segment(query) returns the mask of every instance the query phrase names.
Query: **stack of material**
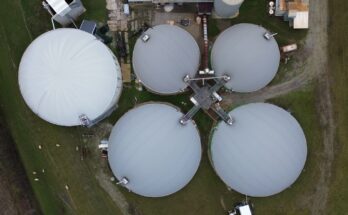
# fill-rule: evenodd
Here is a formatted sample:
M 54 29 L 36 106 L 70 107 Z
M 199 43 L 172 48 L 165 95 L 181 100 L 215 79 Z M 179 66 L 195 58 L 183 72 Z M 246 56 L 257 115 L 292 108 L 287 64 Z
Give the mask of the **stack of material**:
M 109 18 L 109 20 L 107 21 L 110 31 L 127 31 L 128 29 L 128 25 L 129 17 L 127 16 L 122 12 L 123 4 L 120 0 L 106 0 L 106 8 L 109 12 L 108 16 Z
M 276 0 L 276 5 L 275 9 L 276 9 L 275 15 L 278 16 L 283 16 L 285 21 L 289 21 L 290 26 L 291 26 L 295 29 L 307 29 L 309 26 L 308 22 L 309 18 L 309 4 L 308 0 L 293 0 L 289 1 L 283 0 Z
M 131 81 L 131 65 L 127 63 L 121 63 L 121 68 L 123 80 L 124 83 L 130 83 Z
M 106 0 L 106 9 L 110 11 L 117 10 L 118 6 L 115 0 Z

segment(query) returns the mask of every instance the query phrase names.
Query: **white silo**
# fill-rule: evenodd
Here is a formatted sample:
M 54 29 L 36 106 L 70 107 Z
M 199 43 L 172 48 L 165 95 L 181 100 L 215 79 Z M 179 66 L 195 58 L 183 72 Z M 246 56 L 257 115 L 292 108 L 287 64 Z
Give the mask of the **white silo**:
M 180 125 L 179 120 L 183 114 L 176 108 L 170 105 L 159 103 L 148 103 L 139 106 L 131 110 L 121 117 L 112 130 L 109 140 L 108 149 L 108 160 L 113 173 L 121 184 L 131 191 L 140 195 L 148 197 L 160 197 L 169 195 L 180 190 L 191 180 L 198 168 L 201 157 L 201 145 L 199 133 L 193 121 L 185 125 Z
M 239 13 L 239 9 L 244 0 L 214 0 L 214 8 L 216 15 L 222 18 L 231 18 L 237 16 Z
M 133 65 L 134 71 L 137 77 L 143 84 L 149 90 L 159 94 L 174 94 L 179 93 L 186 89 L 187 85 L 183 80 L 186 75 L 194 77 L 199 68 L 200 56 L 200 50 L 194 38 L 186 31 L 180 27 L 169 25 L 159 25 L 147 30 L 136 42 L 133 53 Z
M 47 32 L 35 39 L 26 50 L 22 57 L 19 69 L 19 84 L 22 95 L 25 101 L 32 111 L 45 120 L 51 123 L 64 126 L 72 126 L 81 125 L 81 118 L 86 119 L 92 123 L 109 115 L 116 106 L 122 90 L 122 80 L 120 68 L 116 58 L 108 47 L 99 41 L 96 37 L 81 30 L 64 28 Z
M 211 60 L 212 68 L 218 76 L 227 75 L 232 79 L 224 86 L 233 91 L 240 92 L 250 92 L 259 90 L 269 84 L 276 74 L 279 66 L 280 58 L 280 54 L 278 45 L 275 39 L 265 28 L 257 25 L 244 23 L 232 26 L 221 33 L 216 40 L 213 46 L 211 54 Z
M 274 105 L 263 103 L 253 103 L 238 107 L 229 113 L 234 120 L 234 125 L 228 125 L 222 122 L 218 124 L 213 133 L 210 148 L 210 152 L 212 164 L 216 172 L 225 183 L 233 189 L 245 195 L 257 197 L 264 197 L 276 194 L 291 186 L 299 176 L 304 167 L 307 155 L 307 146 L 305 136 L 302 129 L 296 119 L 286 111 Z

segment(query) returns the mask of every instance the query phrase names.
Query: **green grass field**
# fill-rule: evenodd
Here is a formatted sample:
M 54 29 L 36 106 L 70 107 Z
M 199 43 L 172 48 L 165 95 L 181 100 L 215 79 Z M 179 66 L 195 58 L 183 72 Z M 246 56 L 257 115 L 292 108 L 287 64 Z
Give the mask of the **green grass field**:
M 347 61 L 348 57 L 348 42 L 347 38 L 348 14 L 344 12 L 348 9 L 348 2 L 343 0 L 336 0 L 334 1 L 329 1 L 330 20 L 329 31 L 329 71 L 331 75 L 332 90 L 336 123 L 336 142 L 334 147 L 335 153 L 335 157 L 333 174 L 331 182 L 329 201 L 329 209 L 333 215 L 334 214 L 342 215 L 347 213 L 348 209 L 348 179 L 348 144 L 348 89 L 347 85 L 348 79 L 348 65 Z
M 87 145 L 93 152 L 95 146 L 83 141 L 82 134 L 90 132 L 82 128 L 67 128 L 55 126 L 44 122 L 32 113 L 25 104 L 20 94 L 17 81 L 18 64 L 25 49 L 35 37 L 51 28 L 46 13 L 41 8 L 40 1 L 18 0 L 4 0 L 0 10 L 0 101 L 1 107 L 12 134 L 36 196 L 44 214 L 81 214 L 85 215 L 106 214 L 121 214 L 119 210 L 105 191 L 99 186 L 95 176 L 96 170 L 91 163 L 101 161 L 96 156 L 82 161 L 80 157 L 80 153 L 75 150 L 76 146 Z M 156 199 L 144 198 L 122 190 L 130 205 L 145 215 L 179 214 L 188 215 L 193 214 L 207 215 L 224 213 L 221 201 L 229 208 L 236 202 L 242 200 L 243 196 L 227 189 L 211 168 L 206 152 L 209 131 L 213 122 L 204 114 L 200 112 L 195 118 L 202 136 L 204 153 L 200 167 L 196 175 L 189 185 L 179 192 L 168 197 Z M 315 94 L 314 87 L 310 87 L 306 90 L 292 94 L 270 101 L 292 111 L 303 127 L 307 137 L 309 152 L 305 170 L 297 182 L 290 188 L 278 195 L 268 198 L 251 198 L 255 205 L 257 214 L 310 214 L 306 202 L 306 196 L 313 193 L 318 167 L 316 161 L 322 149 L 320 128 L 316 122 Z M 302 39 L 305 33 L 296 33 L 289 29 L 285 23 L 277 19 L 268 22 L 270 18 L 263 12 L 259 12 L 256 8 L 260 9 L 264 1 L 248 0 L 242 8 L 240 17 L 232 22 L 252 22 L 259 24 L 268 25 L 280 33 L 280 43 Z M 106 121 L 113 123 L 135 104 L 135 96 L 138 103 L 149 101 L 163 101 L 172 103 L 180 107 L 184 112 L 189 109 L 191 105 L 183 105 L 182 102 L 189 104 L 187 95 L 164 97 L 151 94 L 147 92 L 139 92 L 132 88 L 125 88 L 119 104 L 120 108 Z M 346 177 L 348 172 L 336 173 L 336 180 L 332 187 L 330 208 L 336 207 L 336 201 L 340 202 L 340 208 L 336 209 L 337 214 L 347 209 L 344 203 L 348 197 L 348 193 L 339 192 L 343 186 L 348 187 Z M 88 10 L 84 17 L 102 22 L 106 20 L 105 6 L 105 0 L 85 0 L 84 3 Z M 336 101 L 339 105 L 337 110 L 339 114 L 347 116 L 345 105 L 346 101 L 345 97 L 344 79 L 340 80 L 340 76 L 347 77 L 343 67 L 337 67 L 338 92 Z M 341 117 L 340 122 L 342 126 L 340 136 L 342 142 L 348 140 L 343 128 L 347 127 L 347 118 Z M 343 154 L 337 159 L 337 166 L 343 169 L 347 159 Z M 32 171 L 41 171 L 44 167 L 45 173 L 39 173 L 40 182 L 33 181 Z M 347 147 L 340 143 L 341 150 L 347 152 Z M 65 190 L 65 185 L 69 185 L 69 191 Z M 42 145 L 43 149 L 39 150 L 37 145 Z M 344 63 L 344 52 L 341 59 Z M 57 149 L 56 144 L 62 146 Z M 334 54 L 337 50 L 331 50 Z M 346 40 L 342 39 L 343 45 Z

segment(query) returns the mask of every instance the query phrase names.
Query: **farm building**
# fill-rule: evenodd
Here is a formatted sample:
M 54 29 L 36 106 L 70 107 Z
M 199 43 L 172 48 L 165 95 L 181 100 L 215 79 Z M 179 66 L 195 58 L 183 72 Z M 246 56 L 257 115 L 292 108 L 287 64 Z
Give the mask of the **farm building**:
M 303 169 L 307 156 L 307 148 L 306 139 L 302 129 L 294 117 L 293 117 L 286 111 L 274 105 L 263 103 L 252 103 L 235 108 L 230 114 L 234 121 L 234 125 L 228 125 L 225 123 L 219 123 L 213 132 L 210 147 L 210 152 L 212 164 L 216 172 L 226 185 L 239 192 L 248 196 L 261 197 L 271 196 L 280 192 L 292 185 L 299 176 Z
M 115 109 L 122 90 L 122 80 L 120 68 L 117 59 L 109 49 L 92 35 L 81 30 L 64 28 L 47 32 L 35 39 L 26 50 L 22 57 L 19 69 L 19 82 L 20 90 L 25 101 L 32 111 L 45 120 L 56 125 L 67 126 L 74 126 L 83 124 L 88 126 L 102 119 L 110 114 Z
M 72 23 L 81 15 L 86 11 L 81 1 L 82 0 L 46 0 L 42 2 L 42 3 L 45 9 L 49 12 L 52 17 L 53 20 L 59 23 L 64 26 L 66 26 Z
M 179 27 L 170 25 L 159 25 L 148 29 L 136 42 L 133 53 L 133 66 L 135 74 L 145 87 L 151 91 L 160 94 L 175 94 L 183 91 L 187 88 L 187 84 L 184 81 L 184 77 L 187 75 L 194 77 L 199 68 L 200 60 L 200 50 L 194 38 L 186 31 Z
M 283 16 L 284 20 L 285 21 L 289 21 L 289 25 L 295 29 L 308 29 L 309 25 L 309 0 L 276 0 L 275 3 L 275 16 Z
M 180 125 L 179 120 L 183 114 L 176 108 L 170 105 L 159 103 L 148 103 L 139 106 L 126 113 L 116 124 L 112 130 L 109 140 L 108 149 L 108 157 L 110 166 L 119 183 L 131 191 L 140 195 L 150 197 L 160 197 L 169 195 L 178 191 L 184 187 L 191 180 L 198 168 L 202 153 L 199 133 L 193 121 L 188 122 L 186 125 Z
M 129 0 L 130 3 L 147 2 L 151 2 L 157 4 L 163 4 L 170 5 L 170 7 L 174 7 L 174 3 L 182 4 L 187 3 L 212 3 L 214 4 L 214 8 L 215 14 L 214 18 L 233 18 L 237 16 L 238 16 L 240 7 L 244 1 L 245 0 Z M 168 12 L 170 11 L 172 10 L 168 10 Z
M 280 55 L 278 44 L 269 31 L 260 26 L 252 24 L 237 24 L 227 29 L 218 36 L 213 46 L 211 54 L 211 59 L 212 67 L 217 76 L 227 75 L 232 79 L 224 86 L 233 91 L 240 92 L 251 92 L 256 91 L 266 86 L 275 76 L 279 67 Z

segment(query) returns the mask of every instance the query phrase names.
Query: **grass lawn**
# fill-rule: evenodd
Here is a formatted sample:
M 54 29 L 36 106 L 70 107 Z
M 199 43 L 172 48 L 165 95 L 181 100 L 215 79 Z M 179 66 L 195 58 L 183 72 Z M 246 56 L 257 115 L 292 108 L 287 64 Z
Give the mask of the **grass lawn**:
M 313 88 L 311 87 L 304 91 L 295 92 L 275 99 L 269 100 L 268 102 L 275 104 L 291 112 L 291 113 L 297 120 L 302 127 L 306 136 L 308 153 L 304 170 L 297 181 L 289 188 L 280 194 L 266 198 L 255 199 L 255 204 L 259 205 L 258 212 L 262 214 L 311 214 L 308 207 L 310 199 L 314 192 L 316 183 L 318 178 L 315 176 L 319 174 L 319 167 L 316 161 L 321 158 L 321 153 L 323 150 L 321 128 L 318 122 L 317 124 L 318 114 L 316 108 L 316 94 Z
M 76 146 L 80 146 L 86 144 L 81 136 L 89 131 L 81 128 L 67 128 L 51 125 L 41 120 L 30 111 L 25 104 L 20 94 L 17 81 L 18 64 L 25 49 L 30 43 L 32 39 L 51 28 L 47 15 L 41 8 L 40 2 L 24 0 L 4 0 L 1 8 L 0 35 L 0 104 L 10 128 L 34 191 L 44 214 L 120 214 L 120 211 L 105 192 L 100 188 L 94 176 L 96 171 L 90 163 L 80 159 L 80 153 L 75 150 Z M 228 209 L 236 202 L 242 200 L 242 195 L 232 191 L 228 191 L 222 182 L 216 175 L 210 166 L 206 152 L 209 131 L 212 123 L 206 115 L 200 112 L 195 118 L 202 136 L 204 153 L 200 167 L 196 175 L 189 185 L 176 194 L 161 199 L 143 198 L 121 189 L 132 207 L 146 215 L 183 214 L 223 214 L 222 201 Z M 309 151 L 309 155 L 305 171 L 293 186 L 281 194 L 268 198 L 252 199 L 256 206 L 257 214 L 306 214 L 305 196 L 311 194 L 316 179 L 317 167 L 315 161 L 317 154 L 321 151 L 320 130 L 315 120 L 316 116 L 314 95 L 312 89 L 306 91 L 296 93 L 271 101 L 286 108 L 290 108 L 303 127 L 307 136 Z M 186 95 L 163 97 L 144 92 L 138 92 L 132 87 L 125 87 L 117 110 L 106 121 L 114 124 L 123 114 L 137 103 L 149 101 L 161 101 L 173 103 L 186 112 L 191 106 Z M 270 18 L 253 7 L 261 8 L 263 1 L 248 0 L 242 8 L 240 17 L 232 22 L 252 22 L 265 25 Z M 86 18 L 102 22 L 106 19 L 105 0 L 84 0 L 85 5 L 88 11 L 85 15 Z M 273 17 L 274 21 L 269 24 L 273 30 L 284 34 L 280 40 L 298 40 L 300 36 L 289 29 L 286 24 Z M 32 171 L 40 171 L 45 168 L 45 173 L 39 173 L 40 182 L 33 181 Z M 38 145 L 42 145 L 43 149 L 38 151 Z M 65 185 L 69 185 L 69 190 L 65 190 Z M 55 144 L 60 144 L 59 149 Z M 99 160 L 95 157 L 90 159 Z
M 347 61 L 348 57 L 348 42 L 347 38 L 348 14 L 345 12 L 348 8 L 348 2 L 344 0 L 337 0 L 333 1 L 329 1 L 330 22 L 329 26 L 329 71 L 331 75 L 331 82 L 336 123 L 336 133 L 335 156 L 334 166 L 335 166 L 331 182 L 329 201 L 329 207 L 330 213 L 339 215 L 347 213 L 348 209 L 348 165 L 348 102 L 348 89 L 347 85 L 348 81 L 348 65 Z
M 37 215 L 42 214 L 38 203 L 35 198 L 33 190 L 29 183 L 26 173 L 17 151 L 15 147 L 13 147 L 14 143 L 9 131 L 8 131 L 6 123 L 3 119 L 1 112 L 0 113 L 0 172 L 0 200 L 1 198 L 0 204 L 1 212 L 5 214 L 24 214 L 30 211 Z

